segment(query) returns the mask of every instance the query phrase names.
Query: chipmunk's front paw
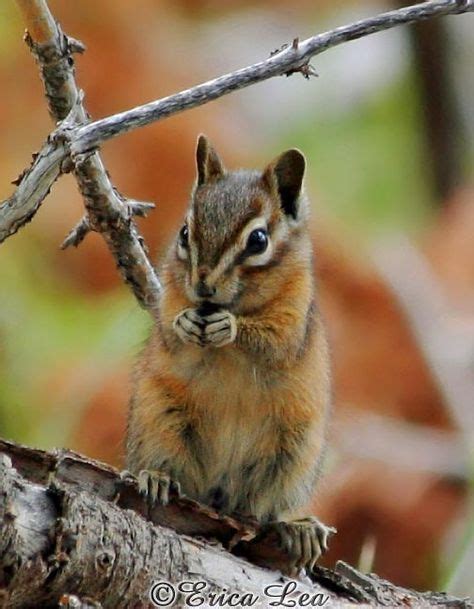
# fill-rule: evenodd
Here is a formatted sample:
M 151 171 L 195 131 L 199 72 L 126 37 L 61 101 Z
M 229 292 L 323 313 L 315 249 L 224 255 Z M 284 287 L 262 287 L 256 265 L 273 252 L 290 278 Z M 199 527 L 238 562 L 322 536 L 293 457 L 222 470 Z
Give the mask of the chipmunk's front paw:
M 288 555 L 290 559 L 288 567 L 288 574 L 295 577 L 299 571 L 304 568 L 311 572 L 315 564 L 322 554 L 328 550 L 328 540 L 330 536 L 336 533 L 336 529 L 326 525 L 313 516 L 288 522 L 272 522 L 267 525 L 268 528 L 275 530 L 279 538 L 281 547 Z
M 184 343 L 193 343 L 203 347 L 203 337 L 204 321 L 202 317 L 197 313 L 195 309 L 189 308 L 179 313 L 175 318 L 173 323 L 173 327 L 176 333 Z
M 170 491 L 180 498 L 181 492 L 179 482 L 170 478 L 168 473 L 157 470 L 141 470 L 138 475 L 138 483 L 140 495 L 144 496 L 151 507 L 156 503 L 166 506 L 169 502 L 170 495 Z
M 221 347 L 233 342 L 235 340 L 237 333 L 237 322 L 235 316 L 227 310 L 222 310 L 210 314 L 202 318 L 205 322 L 202 339 L 204 344 L 216 347 Z

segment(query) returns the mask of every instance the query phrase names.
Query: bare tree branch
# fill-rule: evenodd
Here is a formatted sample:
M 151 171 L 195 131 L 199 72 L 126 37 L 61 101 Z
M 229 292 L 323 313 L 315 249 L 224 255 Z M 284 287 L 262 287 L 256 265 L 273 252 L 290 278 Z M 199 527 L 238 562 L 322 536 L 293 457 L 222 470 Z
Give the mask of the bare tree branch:
M 219 545 L 179 535 L 170 528 L 153 524 L 132 510 L 125 510 L 113 502 L 105 500 L 86 487 L 56 480 L 53 475 L 47 483 L 35 483 L 21 475 L 4 453 L 0 458 L 0 563 L 2 607 L 15 608 L 57 606 L 59 599 L 72 609 L 70 594 L 89 597 L 106 608 L 154 607 L 148 595 L 153 582 L 163 580 L 177 585 L 182 579 L 206 581 L 209 592 L 251 593 L 263 599 L 255 606 L 267 608 L 262 588 L 283 582 L 280 572 L 260 568 L 230 554 Z M 309 582 L 297 584 L 300 591 L 312 594 L 320 593 L 327 599 L 327 607 L 347 607 L 350 603 L 345 599 L 339 600 L 325 589 Z M 80 607 L 94 607 L 98 604 L 78 599 Z M 173 602 L 172 606 L 184 606 Z
M 66 249 L 72 246 L 77 247 L 84 239 L 88 233 L 92 230 L 90 224 L 88 216 L 84 216 L 69 233 L 64 240 L 61 246 L 61 249 Z
M 309 606 L 308 599 L 320 594 L 321 606 L 336 608 L 361 606 L 448 606 L 464 608 L 473 607 L 469 601 L 433 592 L 419 593 L 396 586 L 374 575 L 364 574 L 339 560 L 334 570 L 316 566 L 311 578 L 296 580 L 284 579 L 280 572 L 252 564 L 256 561 L 268 565 L 268 557 L 278 558 L 271 563 L 274 570 L 289 559 L 273 541 L 257 536 L 247 524 L 219 515 L 209 508 L 187 499 L 173 496 L 168 506 L 155 506 L 150 510 L 138 492 L 136 479 L 120 476 L 114 469 L 69 451 L 49 453 L 0 440 L 0 604 L 7 609 L 54 606 L 76 609 L 151 607 L 149 591 L 154 581 L 163 580 L 175 585 L 182 580 L 204 581 L 208 592 L 222 592 L 252 595 L 258 599 L 254 607 L 275 607 L 278 599 L 265 597 L 264 591 L 267 586 L 275 586 L 274 593 L 290 581 L 296 587 L 296 602 L 305 593 L 309 595 L 301 606 Z M 240 546 L 254 549 L 254 554 L 242 552 L 249 561 L 234 555 L 240 544 L 231 544 L 236 534 L 241 540 Z M 183 601 L 176 599 L 175 607 L 185 606 Z M 223 548 L 231 547 L 233 554 Z
M 70 111 L 78 92 L 74 78 L 74 65 L 72 55 L 75 52 L 83 53 L 86 47 L 80 42 L 64 35 L 49 10 L 45 0 L 16 0 L 22 13 L 28 29 L 25 34 L 25 41 L 38 62 L 45 87 L 51 117 L 56 121 L 64 120 Z M 77 116 L 78 122 L 84 122 L 89 118 L 85 110 L 82 106 L 78 109 Z
M 79 235 L 69 235 L 65 242 L 77 243 L 84 238 L 89 230 L 100 232 L 104 238 L 124 279 L 131 287 L 138 301 L 147 308 L 154 308 L 160 289 L 159 279 L 149 259 L 142 239 L 132 218 L 133 210 L 112 186 L 99 154 L 95 153 L 85 155 L 75 155 L 73 171 L 84 199 L 87 215 L 80 225 Z M 62 126 L 66 131 L 87 121 L 89 117 L 82 103 L 83 96 L 76 85 L 72 53 L 85 50 L 81 43 L 64 35 L 51 14 L 45 0 L 17 0 L 29 32 L 25 36 L 29 47 L 38 61 L 51 115 L 57 121 L 63 121 Z M 32 216 L 44 197 L 38 196 L 30 208 L 28 218 Z M 24 182 L 29 185 L 32 179 L 29 171 Z M 58 174 L 51 171 L 49 175 L 56 180 Z M 59 135 L 55 140 L 62 139 Z
M 15 233 L 23 226 L 30 221 L 50 191 L 52 186 L 61 174 L 61 164 L 67 157 L 67 152 L 64 148 L 64 143 L 57 140 L 53 137 L 49 137 L 40 152 L 34 156 L 31 166 L 23 172 L 13 183 L 17 185 L 17 188 L 12 196 L 0 205 L 0 244 L 7 238 Z
M 61 245 L 61 249 L 65 249 L 71 246 L 77 247 L 92 229 L 89 218 L 86 214 L 69 233 Z M 123 203 L 128 206 L 129 216 L 135 216 L 146 217 L 149 211 L 155 208 L 154 203 L 143 202 L 127 199 L 123 199 Z M 119 197 L 121 196 L 117 193 Z
M 136 128 L 219 98 L 231 92 L 279 75 L 289 75 L 300 71 L 306 78 L 314 73 L 308 63 L 311 57 L 340 44 L 400 25 L 419 21 L 433 17 L 474 11 L 474 0 L 433 0 L 392 11 L 320 34 L 300 43 L 297 39 L 263 61 L 212 80 L 176 94 L 88 124 L 88 116 L 82 105 L 74 78 L 72 53 L 83 50 L 82 44 L 64 35 L 50 13 L 45 0 L 17 0 L 30 30 L 27 41 L 39 62 L 51 113 L 57 120 L 65 119 L 45 143 L 35 164 L 25 171 L 20 185 L 14 195 L 0 206 L 0 242 L 15 232 L 32 217 L 60 173 L 73 168 L 85 201 L 87 216 L 72 231 L 65 240 L 64 246 L 80 243 L 89 230 L 96 230 L 102 233 L 126 282 L 131 286 L 139 302 L 149 308 L 155 307 L 160 289 L 159 280 L 149 260 L 142 240 L 132 219 L 133 209 L 118 196 L 110 181 L 99 156 L 94 150 L 101 142 Z M 73 121 L 66 119 L 75 102 L 78 108 Z
M 258 63 L 222 76 L 176 94 L 94 122 L 79 128 L 71 137 L 71 152 L 77 153 L 94 148 L 102 142 L 118 135 L 185 110 L 202 105 L 230 93 L 276 76 L 287 75 L 300 71 L 306 66 L 311 58 L 331 48 L 346 42 L 401 25 L 415 22 L 438 16 L 474 11 L 474 0 L 431 0 L 423 3 L 388 12 L 328 31 L 300 42 L 295 39 L 294 44 L 288 45 L 281 51 Z

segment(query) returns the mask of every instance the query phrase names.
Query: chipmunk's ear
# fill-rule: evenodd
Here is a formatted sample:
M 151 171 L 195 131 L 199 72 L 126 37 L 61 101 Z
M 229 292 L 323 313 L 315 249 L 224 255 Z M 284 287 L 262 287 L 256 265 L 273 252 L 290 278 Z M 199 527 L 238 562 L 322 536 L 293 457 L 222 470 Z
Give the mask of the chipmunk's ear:
M 208 182 L 213 179 L 220 177 L 224 174 L 224 167 L 218 155 L 206 137 L 201 134 L 198 139 L 196 153 L 197 173 L 198 171 L 197 181 L 197 185 L 200 186 Z
M 286 215 L 290 216 L 296 220 L 299 213 L 299 200 L 302 188 L 303 178 L 306 164 L 304 155 L 298 149 L 291 149 L 283 153 L 267 166 L 262 175 L 262 180 L 264 184 L 270 192 L 275 194 L 279 197 L 282 208 Z

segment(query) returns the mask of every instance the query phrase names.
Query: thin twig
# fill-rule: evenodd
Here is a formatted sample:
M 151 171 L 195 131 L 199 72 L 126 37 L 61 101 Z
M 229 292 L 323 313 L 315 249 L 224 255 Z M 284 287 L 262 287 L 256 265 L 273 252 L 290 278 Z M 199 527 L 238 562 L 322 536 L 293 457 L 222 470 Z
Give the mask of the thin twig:
M 81 219 L 76 225 L 68 234 L 61 245 L 61 249 L 66 249 L 71 246 L 78 247 L 79 245 L 84 239 L 88 233 L 92 230 L 89 219 L 87 215 L 84 215 Z
M 94 230 L 88 215 L 84 215 L 83 217 L 69 233 L 61 245 L 61 249 L 66 249 L 71 246 L 77 247 L 84 239 L 88 233 Z M 143 202 L 129 199 L 125 199 L 115 190 L 116 194 L 123 199 L 123 203 L 127 206 L 129 216 L 131 217 L 135 216 L 146 217 L 149 211 L 155 208 L 155 204 L 148 202 Z

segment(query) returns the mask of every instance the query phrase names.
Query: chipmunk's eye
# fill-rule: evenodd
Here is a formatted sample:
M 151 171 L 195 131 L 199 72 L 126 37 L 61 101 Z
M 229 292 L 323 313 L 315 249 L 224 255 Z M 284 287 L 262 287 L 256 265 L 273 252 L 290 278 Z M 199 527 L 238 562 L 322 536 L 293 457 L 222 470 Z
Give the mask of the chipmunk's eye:
M 189 235 L 189 231 L 187 226 L 185 223 L 181 229 L 179 235 L 179 242 L 180 246 L 186 249 L 188 248 Z
M 267 249 L 268 243 L 268 237 L 267 232 L 263 229 L 256 229 L 250 233 L 247 242 L 245 252 L 246 255 L 254 255 L 263 253 Z

